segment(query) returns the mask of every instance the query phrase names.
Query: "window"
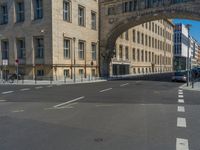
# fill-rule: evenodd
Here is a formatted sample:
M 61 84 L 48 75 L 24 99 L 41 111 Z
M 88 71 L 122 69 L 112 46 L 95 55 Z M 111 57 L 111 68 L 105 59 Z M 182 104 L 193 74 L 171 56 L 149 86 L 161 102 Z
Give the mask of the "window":
M 71 2 L 68 0 L 64 0 L 63 3 L 63 20 L 69 22 L 71 21 Z
M 129 35 L 127 30 L 125 33 L 125 39 L 128 40 L 129 40 Z
M 94 69 L 91 70 L 92 76 L 92 77 L 96 77 L 96 70 Z
M 78 6 L 78 22 L 79 26 L 85 26 L 85 8 L 81 6 Z
M 36 37 L 35 40 L 35 52 L 36 56 L 35 54 L 36 58 L 40 58 L 40 59 L 44 58 L 44 41 L 43 37 Z
M 119 47 L 119 58 L 122 59 L 123 55 L 123 46 L 121 44 Z
M 138 30 L 137 35 L 137 42 L 139 45 L 140 41 L 140 32 Z
M 127 46 L 125 49 L 125 59 L 127 59 L 128 61 L 129 57 L 129 48 Z
M 97 44 L 96 43 L 92 43 L 92 60 L 96 60 L 96 56 L 97 52 L 96 53 L 97 49 Z
M 135 62 L 136 57 L 135 59 L 136 56 L 135 53 L 136 53 L 135 50 L 135 48 L 133 48 L 132 53 L 132 57 Z
M 142 42 L 141 40 L 142 45 L 144 45 L 144 34 L 142 32 L 142 36 L 141 34 L 142 37 L 141 38 Z
M 8 22 L 8 9 L 6 3 L 5 5 L 1 5 L 0 8 L 0 24 L 7 24 Z
M 145 53 L 145 62 L 149 61 L 147 60 L 148 58 L 147 54 L 148 55 L 147 51 L 146 50 Z
M 143 63 L 144 61 L 144 51 L 142 49 L 141 54 L 141 59 Z
M 79 41 L 78 48 L 78 53 L 79 59 L 83 60 L 85 56 L 85 42 L 83 41 Z
M 44 70 L 37 70 L 37 76 L 44 76 Z
M 63 72 L 65 78 L 70 78 L 70 74 L 69 69 L 64 69 Z
M 2 55 L 2 59 L 8 59 L 9 45 L 8 41 L 6 39 L 5 41 L 1 41 L 1 45 Z
M 140 61 L 140 51 L 141 50 L 137 49 L 137 60 Z
M 18 39 L 17 42 L 17 58 L 22 59 L 24 59 L 26 57 L 25 44 L 25 39 Z
M 97 26 L 96 19 L 96 13 L 95 12 L 91 12 L 91 28 L 94 30 L 96 30 L 96 24 Z
M 70 58 L 71 48 L 71 41 L 68 39 L 64 39 L 64 58 L 69 59 Z
M 84 73 L 83 69 L 79 69 L 79 75 L 82 77 Z
M 35 4 L 34 2 L 34 19 L 37 20 L 38 19 L 42 19 L 43 17 L 43 0 L 34 0 Z
M 137 41 L 136 40 L 135 34 L 136 34 L 135 30 L 133 30 L 133 42 Z
M 16 22 L 23 22 L 25 19 L 24 4 L 23 0 L 22 2 L 17 2 L 16 5 Z

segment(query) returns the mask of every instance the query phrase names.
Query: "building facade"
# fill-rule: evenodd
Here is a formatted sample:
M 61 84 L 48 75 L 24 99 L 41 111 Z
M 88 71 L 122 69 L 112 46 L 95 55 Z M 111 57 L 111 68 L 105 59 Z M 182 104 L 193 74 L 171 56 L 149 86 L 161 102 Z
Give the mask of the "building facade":
M 58 80 L 62 80 L 65 78 L 85 78 L 91 76 L 98 76 L 99 74 L 98 70 L 99 66 L 98 59 L 98 38 L 98 17 L 99 15 L 98 0 L 23 0 L 0 0 L 0 27 L 1 59 L 0 61 L 2 74 L 14 73 L 18 70 L 20 74 L 24 74 L 26 78 L 52 78 Z
M 148 22 L 130 29 L 122 34 L 116 41 L 116 54 L 112 61 L 110 66 L 111 74 L 114 75 L 137 74 L 157 73 L 164 72 L 168 72 L 173 70 L 173 48 L 174 44 L 173 39 L 173 25 L 171 20 L 160 20 L 156 21 Z

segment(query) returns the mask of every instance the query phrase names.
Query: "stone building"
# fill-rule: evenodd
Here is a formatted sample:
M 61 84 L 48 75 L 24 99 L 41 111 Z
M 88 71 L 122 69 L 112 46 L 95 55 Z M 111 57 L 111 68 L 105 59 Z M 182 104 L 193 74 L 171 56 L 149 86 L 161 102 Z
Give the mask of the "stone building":
M 71 79 L 74 77 L 76 78 L 92 76 L 98 76 L 99 74 L 98 70 L 99 66 L 98 59 L 98 45 L 99 41 L 98 32 L 99 27 L 98 26 L 98 0 L 0 0 L 0 40 L 1 46 L 0 46 L 2 58 L 0 61 L 1 67 L 3 74 L 14 73 L 16 72 L 18 66 L 19 73 L 24 74 L 26 78 L 48 78 L 50 77 L 58 80 L 62 80 L 66 77 Z
M 112 60 L 110 67 L 111 67 L 111 75 L 137 74 L 156 73 L 172 71 L 173 69 L 173 48 L 174 44 L 173 39 L 173 25 L 171 20 L 160 20 L 156 21 L 148 22 L 130 29 L 125 32 L 117 39 L 116 44 L 115 56 Z

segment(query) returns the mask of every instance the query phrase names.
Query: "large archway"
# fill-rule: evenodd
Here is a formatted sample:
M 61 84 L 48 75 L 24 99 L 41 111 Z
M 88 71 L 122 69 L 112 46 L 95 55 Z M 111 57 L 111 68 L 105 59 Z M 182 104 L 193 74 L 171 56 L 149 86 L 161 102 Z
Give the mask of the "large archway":
M 179 18 L 195 20 L 200 20 L 200 0 L 156 0 L 158 1 L 146 0 L 102 0 L 100 3 L 100 64 L 101 62 L 100 68 L 100 72 L 101 76 L 109 76 L 109 65 L 114 53 L 116 39 L 118 38 L 120 34 L 124 32 L 128 29 L 146 22 L 162 19 L 168 19 Z

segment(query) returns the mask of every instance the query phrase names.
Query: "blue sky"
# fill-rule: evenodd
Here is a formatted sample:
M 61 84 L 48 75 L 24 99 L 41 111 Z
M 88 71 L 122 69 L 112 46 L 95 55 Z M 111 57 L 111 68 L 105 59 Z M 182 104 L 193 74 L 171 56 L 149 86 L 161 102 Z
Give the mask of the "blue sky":
M 191 29 L 190 34 L 191 35 L 199 42 L 200 42 L 200 21 L 187 20 L 179 19 L 174 19 L 174 23 L 177 23 L 190 24 L 192 25 Z

